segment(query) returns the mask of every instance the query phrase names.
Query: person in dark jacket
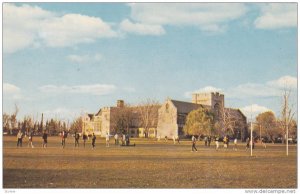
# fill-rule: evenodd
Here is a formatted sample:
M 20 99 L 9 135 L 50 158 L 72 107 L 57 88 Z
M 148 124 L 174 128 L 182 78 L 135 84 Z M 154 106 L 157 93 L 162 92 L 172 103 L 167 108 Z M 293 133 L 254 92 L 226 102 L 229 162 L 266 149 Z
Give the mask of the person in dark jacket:
M 85 132 L 83 134 L 83 139 L 84 147 L 85 149 L 85 145 L 87 138 L 87 136 Z
M 93 132 L 92 139 L 92 149 L 96 148 L 95 147 L 95 145 L 96 137 L 94 133 Z
M 75 140 L 75 147 L 77 147 L 78 146 L 79 148 L 79 136 L 80 138 L 79 133 L 75 132 L 75 136 L 74 134 Z
M 42 139 L 43 137 L 43 142 L 42 147 L 45 148 L 47 147 L 47 137 L 48 135 L 46 131 L 44 131 L 43 134 Z

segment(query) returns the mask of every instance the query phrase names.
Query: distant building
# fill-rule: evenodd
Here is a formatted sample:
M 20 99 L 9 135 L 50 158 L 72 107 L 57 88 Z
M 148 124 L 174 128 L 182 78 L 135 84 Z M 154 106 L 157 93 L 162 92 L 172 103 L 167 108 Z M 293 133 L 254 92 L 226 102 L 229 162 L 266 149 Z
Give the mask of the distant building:
M 230 115 L 230 119 L 234 120 L 234 135 L 244 139 L 247 135 L 247 120 L 243 113 L 239 109 L 225 108 L 224 95 L 217 93 L 199 93 L 192 95 L 192 102 L 186 102 L 168 99 L 161 105 L 155 107 L 156 112 L 157 114 L 152 115 L 153 119 L 149 125 L 149 137 L 162 137 L 184 136 L 183 128 L 185 124 L 187 115 L 192 111 L 201 107 L 209 110 L 213 112 L 215 116 L 215 120 L 222 123 L 223 117 L 222 117 L 225 113 Z M 97 135 L 105 136 L 107 132 L 112 135 L 121 130 L 117 128 L 117 122 L 116 120 L 121 111 L 127 111 L 126 114 L 131 116 L 131 121 L 128 126 L 128 132 L 131 137 L 145 137 L 145 132 L 138 106 L 125 106 L 124 101 L 119 99 L 116 106 L 102 108 L 95 114 L 88 114 L 83 117 L 83 130 L 90 134 L 93 132 Z
M 215 117 L 215 121 L 218 121 L 222 123 L 222 119 L 224 114 L 230 115 L 230 119 L 234 120 L 234 124 L 233 128 L 235 136 L 244 139 L 247 135 L 247 120 L 245 116 L 239 109 L 225 108 L 224 97 L 224 95 L 218 93 L 208 93 L 192 94 L 192 103 L 188 102 L 179 101 L 168 99 L 163 104 L 159 110 L 158 117 L 157 132 L 157 136 L 163 137 L 184 136 L 183 128 L 185 124 L 187 115 L 192 111 L 197 109 L 201 107 L 210 110 L 214 113 Z
M 94 132 L 96 135 L 105 136 L 107 132 L 111 135 L 115 134 L 117 131 L 119 134 L 121 129 L 118 129 L 117 124 L 119 115 L 123 112 L 129 117 L 130 121 L 128 124 L 128 132 L 131 137 L 145 137 L 145 130 L 141 121 L 139 107 L 137 106 L 125 106 L 123 99 L 117 101 L 117 106 L 101 108 L 96 114 L 88 114 L 82 117 L 83 121 L 83 131 L 90 133 Z M 155 109 L 156 114 L 153 115 L 154 117 L 149 124 L 148 133 L 148 137 L 156 137 L 157 117 L 157 113 L 160 106 L 156 106 Z M 127 130 L 126 128 L 121 130 Z

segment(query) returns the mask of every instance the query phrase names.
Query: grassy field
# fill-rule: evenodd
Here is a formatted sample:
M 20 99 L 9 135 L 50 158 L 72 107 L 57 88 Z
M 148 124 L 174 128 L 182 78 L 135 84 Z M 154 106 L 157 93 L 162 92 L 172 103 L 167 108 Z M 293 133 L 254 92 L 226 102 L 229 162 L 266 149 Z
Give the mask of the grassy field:
M 62 150 L 59 137 L 48 137 L 48 149 L 41 148 L 42 137 L 34 137 L 34 148 L 28 148 L 26 139 L 22 148 L 16 148 L 16 137 L 3 136 L 3 188 L 297 188 L 297 145 L 290 145 L 290 153 L 288 158 L 285 154 L 285 147 L 281 144 L 269 144 L 266 149 L 257 144 L 253 152 L 253 157 L 250 157 L 250 151 L 245 151 L 245 144 L 240 142 L 238 151 L 233 151 L 231 146 L 226 150 L 222 148 L 217 152 L 213 146 L 209 148 L 205 147 L 201 141 L 197 143 L 198 152 L 191 152 L 191 144 L 188 140 L 175 145 L 171 140 L 167 142 L 141 139 L 132 139 L 131 143 L 137 143 L 136 147 L 129 147 L 115 146 L 112 139 L 110 147 L 105 147 L 104 139 L 97 138 L 96 149 L 92 150 L 90 141 L 84 149 L 81 143 L 79 148 L 74 148 L 74 138 L 68 138 L 66 148 Z

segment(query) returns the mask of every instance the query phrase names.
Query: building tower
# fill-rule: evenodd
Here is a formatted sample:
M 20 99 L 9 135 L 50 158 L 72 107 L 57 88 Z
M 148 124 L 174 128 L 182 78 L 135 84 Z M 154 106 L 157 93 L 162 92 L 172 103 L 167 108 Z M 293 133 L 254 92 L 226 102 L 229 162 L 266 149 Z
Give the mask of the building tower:
M 224 101 L 224 95 L 222 94 L 212 92 L 210 93 L 196 93 L 192 95 L 192 103 L 206 105 L 206 106 L 210 106 L 212 111 L 214 112 L 218 119 L 220 117 L 222 112 L 223 112 L 225 104 Z

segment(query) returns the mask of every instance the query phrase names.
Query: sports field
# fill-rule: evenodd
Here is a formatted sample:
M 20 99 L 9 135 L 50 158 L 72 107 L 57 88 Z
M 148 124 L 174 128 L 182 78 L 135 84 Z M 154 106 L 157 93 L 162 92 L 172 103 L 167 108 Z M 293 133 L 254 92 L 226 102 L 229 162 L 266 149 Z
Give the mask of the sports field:
M 16 137 L 3 136 L 3 188 L 297 188 L 297 145 L 290 145 L 290 152 L 287 158 L 285 151 L 285 146 L 281 144 L 268 144 L 266 150 L 258 143 L 253 151 L 253 157 L 250 157 L 250 151 L 245 151 L 245 143 L 239 143 L 238 151 L 233 151 L 232 145 L 227 149 L 222 148 L 216 152 L 214 145 L 209 148 L 204 146 L 202 142 L 197 142 L 198 152 L 191 152 L 191 141 L 182 141 L 180 145 L 170 140 L 168 142 L 143 139 L 131 139 L 131 143 L 136 143 L 136 147 L 115 146 L 112 138 L 110 142 L 110 147 L 105 147 L 104 139 L 98 137 L 96 141 L 96 149 L 91 150 L 91 141 L 84 149 L 81 142 L 80 148 L 74 148 L 74 138 L 68 138 L 66 148 L 61 149 L 59 137 L 48 137 L 48 148 L 44 149 L 41 147 L 42 141 L 41 137 L 34 137 L 34 148 L 27 147 L 27 140 L 23 140 L 23 148 L 16 148 Z

